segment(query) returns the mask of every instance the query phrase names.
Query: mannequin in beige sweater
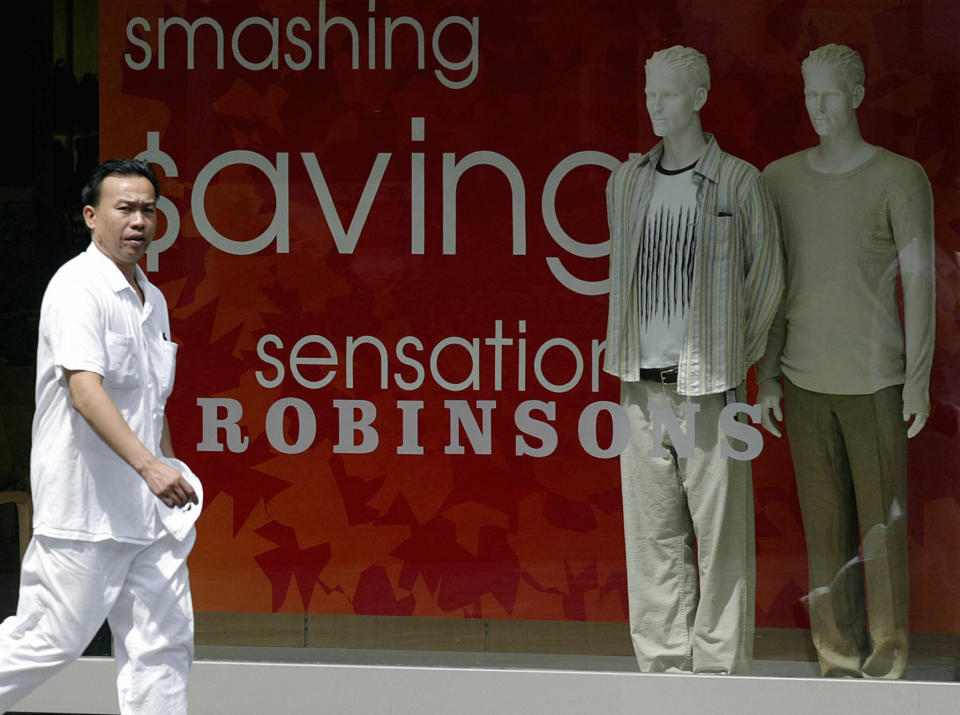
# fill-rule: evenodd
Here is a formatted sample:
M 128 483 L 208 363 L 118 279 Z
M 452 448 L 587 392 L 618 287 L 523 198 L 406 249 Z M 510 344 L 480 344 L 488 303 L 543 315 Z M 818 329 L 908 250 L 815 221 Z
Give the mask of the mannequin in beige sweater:
M 921 431 L 929 413 L 928 389 L 934 342 L 933 206 L 929 183 L 920 164 L 864 141 L 855 114 L 864 97 L 863 63 L 853 49 L 829 44 L 812 52 L 803 65 L 806 105 L 819 145 L 773 162 L 764 173 L 780 219 L 787 270 L 787 290 L 757 371 L 763 427 L 779 438 L 783 396 L 805 529 L 810 570 L 810 609 L 812 633 L 824 675 L 897 678 L 905 671 L 908 642 L 908 583 L 906 526 L 906 439 Z M 900 327 L 895 290 L 897 274 L 903 278 L 904 328 Z M 862 538 L 866 594 L 859 553 Z

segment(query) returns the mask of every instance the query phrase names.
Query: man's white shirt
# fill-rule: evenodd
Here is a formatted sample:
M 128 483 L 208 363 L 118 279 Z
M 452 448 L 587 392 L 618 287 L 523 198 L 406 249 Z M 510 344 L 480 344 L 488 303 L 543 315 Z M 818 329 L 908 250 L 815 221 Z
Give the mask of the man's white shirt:
M 177 345 L 171 341 L 167 308 L 162 292 L 150 283 L 138 265 L 135 277 L 146 298 L 143 304 L 116 265 L 92 243 L 86 251 L 63 265 L 49 282 L 41 308 L 37 362 L 36 402 L 31 458 L 31 483 L 36 506 L 34 525 L 36 533 L 52 537 L 90 541 L 109 539 L 137 543 L 152 543 L 160 533 L 154 497 L 141 477 L 95 433 L 72 404 L 63 370 L 86 370 L 102 375 L 105 390 L 135 434 L 157 456 L 160 452 L 165 403 L 173 387 Z

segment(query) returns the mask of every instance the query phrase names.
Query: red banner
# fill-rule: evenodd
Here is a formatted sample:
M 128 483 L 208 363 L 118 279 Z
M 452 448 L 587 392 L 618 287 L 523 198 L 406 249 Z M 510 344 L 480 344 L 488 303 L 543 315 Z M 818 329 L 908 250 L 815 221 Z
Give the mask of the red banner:
M 163 219 L 146 266 L 167 297 L 180 350 L 177 388 L 168 410 L 178 453 L 204 481 L 207 500 L 191 565 L 197 609 L 615 621 L 627 618 L 617 445 L 624 435 L 615 410 L 619 384 L 601 371 L 606 314 L 607 234 L 603 187 L 613 165 L 655 143 L 643 103 L 643 61 L 655 50 L 677 43 L 695 46 L 709 56 L 713 85 L 702 120 L 724 149 L 759 166 L 816 141 L 804 114 L 799 63 L 811 48 L 836 40 L 859 49 L 867 66 L 867 98 L 858 115 L 867 139 L 922 162 L 934 185 L 938 222 L 938 342 L 931 423 L 911 444 L 910 516 L 913 630 L 960 631 L 960 471 L 957 466 L 958 243 L 957 50 L 947 32 L 957 18 L 956 2 L 610 2 L 331 0 L 100 0 L 102 157 L 142 155 L 163 170 Z M 758 526 L 758 625 L 803 626 L 806 568 L 802 528 L 787 445 L 768 436 L 754 467 Z

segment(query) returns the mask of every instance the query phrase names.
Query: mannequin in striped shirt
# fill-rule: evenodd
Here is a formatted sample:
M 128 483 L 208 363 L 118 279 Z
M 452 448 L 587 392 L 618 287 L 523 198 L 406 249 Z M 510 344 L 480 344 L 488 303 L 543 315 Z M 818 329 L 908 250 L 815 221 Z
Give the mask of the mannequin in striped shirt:
M 606 191 L 611 243 L 609 311 L 604 369 L 621 379 L 621 402 L 630 422 L 631 442 L 621 455 L 621 468 L 631 636 L 640 668 L 645 672 L 672 671 L 740 674 L 750 672 L 754 631 L 755 568 L 753 494 L 749 461 L 732 459 L 718 422 L 721 411 L 730 403 L 743 402 L 746 370 L 760 355 L 782 291 L 782 266 L 775 217 L 760 174 L 753 166 L 722 151 L 713 137 L 701 131 L 700 114 L 711 86 L 706 57 L 692 48 L 676 46 L 653 54 L 646 64 L 646 104 L 654 133 L 663 140 L 647 153 L 622 164 L 612 174 Z

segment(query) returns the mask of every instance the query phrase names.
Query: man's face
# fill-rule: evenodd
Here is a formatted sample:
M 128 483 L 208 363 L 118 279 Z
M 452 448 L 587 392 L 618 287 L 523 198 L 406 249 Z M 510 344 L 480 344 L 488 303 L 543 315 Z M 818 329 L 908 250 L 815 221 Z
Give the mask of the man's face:
M 101 183 L 99 200 L 96 206 L 87 205 L 82 209 L 85 222 L 92 233 L 92 239 L 102 253 L 108 256 L 120 269 L 131 268 L 143 257 L 156 229 L 156 196 L 151 182 L 146 177 L 109 175 Z
M 677 136 L 683 133 L 692 123 L 696 114 L 706 101 L 706 90 L 702 88 L 694 88 L 688 73 L 658 64 L 646 68 L 646 105 L 652 124 L 654 134 L 659 137 Z
M 807 70 L 805 78 L 805 103 L 811 123 L 816 133 L 821 137 L 835 135 L 842 131 L 854 119 L 856 109 L 862 101 L 864 92 L 862 85 L 851 89 L 839 69 L 822 65 L 814 65 Z

